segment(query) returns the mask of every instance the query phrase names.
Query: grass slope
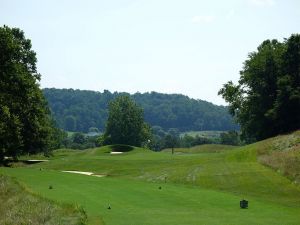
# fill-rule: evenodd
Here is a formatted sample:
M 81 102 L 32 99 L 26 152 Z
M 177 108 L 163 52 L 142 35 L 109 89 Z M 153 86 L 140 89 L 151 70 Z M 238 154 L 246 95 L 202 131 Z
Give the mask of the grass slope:
M 0 197 L 1 201 L 0 208 L 0 224 L 10 225 L 21 224 L 31 225 L 36 224 L 59 225 L 77 225 L 82 224 L 86 221 L 85 215 L 80 212 L 79 210 L 72 206 L 68 205 L 61 206 L 49 201 L 45 199 L 29 193 L 21 186 L 13 180 L 5 176 L 0 175 Z
M 186 148 L 176 148 L 174 149 L 174 153 L 215 153 L 228 150 L 231 150 L 238 147 L 236 146 L 229 145 L 215 144 L 203 144 L 205 145 L 192 146 L 194 147 Z M 162 151 L 166 152 L 170 152 L 170 154 L 172 150 L 170 148 L 169 149 L 165 149 Z
M 270 167 L 293 181 L 298 184 L 300 184 L 300 130 L 287 135 L 278 136 L 274 138 L 263 141 L 252 146 L 258 154 L 258 161 L 263 164 Z
M 0 167 L 0 173 L 8 174 L 17 177 L 34 191 L 53 200 L 71 203 L 79 203 L 87 212 L 90 224 L 121 224 L 264 224 L 300 224 L 300 187 L 293 183 L 280 172 L 264 166 L 260 163 L 263 156 L 271 156 L 275 152 L 297 153 L 299 144 L 298 132 L 288 135 L 282 136 L 239 148 L 221 148 L 217 146 L 206 146 L 193 149 L 181 150 L 181 153 L 172 155 L 168 152 L 153 152 L 143 149 L 137 148 L 119 155 L 110 155 L 112 147 L 108 146 L 100 148 L 78 151 L 59 150 L 54 153 L 54 157 L 49 162 L 33 165 L 26 168 L 6 169 Z M 88 171 L 100 174 L 107 174 L 106 178 L 88 177 L 83 175 L 62 173 L 61 170 L 75 170 Z M 250 208 L 246 210 L 239 210 L 238 201 L 242 198 L 250 199 Z M 49 184 L 55 187 L 51 190 L 47 189 Z M 112 204 L 112 210 L 107 209 L 108 204 Z M 160 191 L 159 186 L 163 186 Z

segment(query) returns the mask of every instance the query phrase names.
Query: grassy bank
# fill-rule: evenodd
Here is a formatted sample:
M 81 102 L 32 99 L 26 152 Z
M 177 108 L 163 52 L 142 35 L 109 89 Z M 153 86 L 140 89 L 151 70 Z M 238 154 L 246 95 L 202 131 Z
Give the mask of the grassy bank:
M 287 135 L 281 135 L 274 138 L 270 139 L 257 143 L 253 145 L 258 154 L 258 161 L 263 164 L 271 168 L 281 174 L 287 177 L 291 180 L 300 185 L 300 131 L 297 131 Z
M 85 224 L 86 220 L 84 212 L 79 209 L 70 205 L 59 205 L 53 202 L 40 197 L 34 194 L 31 194 L 25 190 L 22 186 L 12 179 L 2 175 L 0 175 L 0 198 L 1 202 L 0 207 L 0 224 L 11 225 L 21 224 L 32 225 L 44 224 L 51 225 L 76 225 Z

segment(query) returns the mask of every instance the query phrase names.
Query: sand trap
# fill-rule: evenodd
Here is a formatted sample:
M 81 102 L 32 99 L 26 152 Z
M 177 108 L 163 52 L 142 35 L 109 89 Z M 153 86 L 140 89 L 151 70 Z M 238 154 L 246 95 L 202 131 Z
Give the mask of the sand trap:
M 105 177 L 106 175 L 93 174 L 92 175 L 92 176 L 99 177 Z
M 27 160 L 25 161 L 32 162 L 45 162 L 50 160 L 40 160 L 30 159 L 32 160 Z
M 111 152 L 109 153 L 114 155 L 115 154 L 122 154 L 124 152 L 119 152 L 113 151 L 115 152 Z
M 61 172 L 73 173 L 87 175 L 91 175 L 94 173 L 90 172 L 76 171 L 63 171 Z
M 77 171 L 61 171 L 63 172 L 72 173 L 85 175 L 99 177 L 104 177 L 107 175 L 94 174 L 93 172 L 89 172 Z

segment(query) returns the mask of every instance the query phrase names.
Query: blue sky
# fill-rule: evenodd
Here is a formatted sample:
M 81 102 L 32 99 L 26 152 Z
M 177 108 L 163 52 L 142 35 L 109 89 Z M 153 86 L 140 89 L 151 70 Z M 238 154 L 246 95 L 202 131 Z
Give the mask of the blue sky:
M 67 0 L 0 0 L 0 22 L 9 26 L 22 28 L 28 38 L 32 40 L 33 48 L 37 53 L 38 63 L 38 70 L 42 75 L 41 87 L 69 88 L 102 91 L 106 89 L 112 91 L 141 92 L 154 91 L 166 93 L 181 93 L 193 98 L 206 100 L 218 104 L 226 104 L 217 93 L 224 83 L 230 80 L 237 81 L 244 62 L 249 52 L 254 51 L 261 42 L 266 39 L 277 39 L 281 41 L 294 33 L 299 33 L 300 25 L 300 0 L 234 0 L 220 1 L 212 0 L 208 1 L 196 0 L 106 0 Z

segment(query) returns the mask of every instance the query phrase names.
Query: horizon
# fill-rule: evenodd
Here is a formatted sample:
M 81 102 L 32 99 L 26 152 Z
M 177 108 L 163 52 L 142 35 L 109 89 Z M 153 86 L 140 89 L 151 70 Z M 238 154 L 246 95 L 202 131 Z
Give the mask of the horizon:
M 224 2 L 216 1 L 201 1 L 189 0 L 184 2 L 176 1 L 115 0 L 110 2 L 98 1 L 49 1 L 40 2 L 35 0 L 24 1 L 6 0 L 0 0 L 0 9 L 2 25 L 19 28 L 24 31 L 26 37 L 32 41 L 32 48 L 37 54 L 37 64 L 38 72 L 42 75 L 40 84 L 41 88 L 70 88 L 82 90 L 102 91 L 107 90 L 114 92 L 142 93 L 154 91 L 159 93 L 170 94 L 174 93 L 209 102 L 218 105 L 227 105 L 221 96 L 216 95 L 221 86 L 230 80 L 236 83 L 239 78 L 239 71 L 243 69 L 243 64 L 250 52 L 256 51 L 257 47 L 266 39 L 275 39 L 282 41 L 294 33 L 299 33 L 298 24 L 295 18 L 300 18 L 300 2 L 295 0 L 286 1 L 278 0 L 232 0 Z
M 113 94 L 114 93 L 119 93 L 119 94 L 123 93 L 132 95 L 139 94 L 149 94 L 154 93 L 168 95 L 181 95 L 189 98 L 190 99 L 198 101 L 202 101 L 210 103 L 217 106 L 227 107 L 227 105 L 217 104 L 214 103 L 206 100 L 204 99 L 190 97 L 190 96 L 182 94 L 183 93 L 164 93 L 156 91 L 150 91 L 142 92 L 136 91 L 138 92 L 131 93 L 124 91 L 113 91 L 105 89 L 101 91 L 97 90 L 93 90 L 73 88 L 65 88 L 47 87 L 43 87 L 42 90 L 47 89 L 56 89 L 61 90 L 65 89 L 67 90 L 71 90 L 78 91 L 76 90 L 83 91 L 89 91 L 103 94 L 106 90 L 107 91 Z

